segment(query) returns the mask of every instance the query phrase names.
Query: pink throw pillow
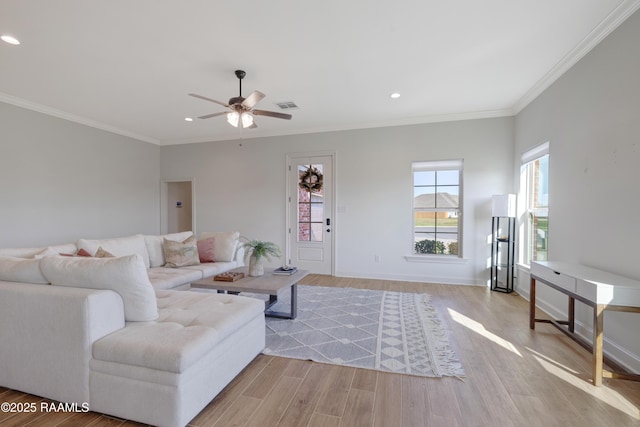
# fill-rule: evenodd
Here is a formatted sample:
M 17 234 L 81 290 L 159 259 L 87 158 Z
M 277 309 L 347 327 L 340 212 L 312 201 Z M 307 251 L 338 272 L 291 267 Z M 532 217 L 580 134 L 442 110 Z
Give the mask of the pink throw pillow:
M 76 252 L 75 256 L 82 257 L 92 257 L 93 255 L 91 254 L 83 248 L 81 248 Z
M 197 245 L 199 256 L 200 262 L 203 263 L 211 262 L 215 262 L 214 255 L 214 237 L 213 237 L 197 241 Z

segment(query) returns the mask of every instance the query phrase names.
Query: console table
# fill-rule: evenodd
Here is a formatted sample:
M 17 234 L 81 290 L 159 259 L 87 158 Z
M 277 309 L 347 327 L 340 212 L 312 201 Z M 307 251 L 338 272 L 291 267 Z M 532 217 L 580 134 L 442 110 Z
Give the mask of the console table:
M 616 370 L 616 372 L 603 369 L 603 346 L 604 310 L 640 313 L 640 281 L 634 280 L 577 264 L 561 262 L 541 261 L 535 261 L 531 264 L 530 313 L 530 328 L 535 329 L 535 322 L 550 323 L 592 352 L 592 371 L 593 383 L 596 387 L 602 384 L 602 378 L 616 378 L 640 381 L 640 375 L 626 373 L 616 364 L 607 359 L 607 364 Z M 568 296 L 568 317 L 566 321 L 539 319 L 535 318 L 536 282 L 542 283 Z M 593 308 L 593 343 L 589 344 L 574 332 L 575 312 L 575 300 L 577 300 Z

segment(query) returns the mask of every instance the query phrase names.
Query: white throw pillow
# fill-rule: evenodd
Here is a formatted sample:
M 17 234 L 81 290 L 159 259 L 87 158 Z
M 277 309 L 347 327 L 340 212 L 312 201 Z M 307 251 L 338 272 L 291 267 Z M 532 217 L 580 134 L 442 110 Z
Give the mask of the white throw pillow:
M 149 280 L 147 270 L 140 255 L 134 254 L 126 256 L 111 258 L 65 257 L 45 257 L 40 260 L 40 267 L 45 277 L 55 286 L 63 286 L 96 289 L 106 289 L 116 291 L 122 298 L 124 303 L 125 321 L 148 321 L 157 319 L 158 313 L 154 289 Z
M 39 284 L 49 284 L 49 280 L 43 275 L 40 269 L 40 259 L 9 257 L 0 257 L 0 280 L 4 281 Z
M 57 256 L 61 254 L 49 246 L 47 248 L 40 252 L 36 254 L 35 254 L 33 258 L 38 259 L 50 256 Z
M 67 253 L 72 253 L 76 252 L 77 248 L 75 243 L 68 243 L 46 247 L 20 248 L 0 248 L 0 256 L 12 257 L 27 258 L 33 258 L 42 253 L 46 251 L 56 252 L 56 254 Z
M 146 268 L 149 268 L 149 254 L 145 240 L 143 235 L 139 234 L 137 235 L 108 239 L 93 240 L 83 239 L 78 240 L 77 245 L 78 249 L 84 249 L 94 256 L 100 246 L 103 249 L 116 257 L 120 257 L 135 254 L 140 254 Z
M 193 235 L 193 231 L 186 231 L 184 232 L 174 233 L 162 235 L 145 235 L 144 237 L 149 255 L 150 267 L 159 267 L 165 265 L 165 260 L 163 250 L 163 239 L 182 242 Z
M 218 262 L 225 262 L 234 261 L 239 239 L 240 233 L 236 231 L 234 232 L 202 232 L 200 236 L 201 240 L 214 237 L 214 259 Z

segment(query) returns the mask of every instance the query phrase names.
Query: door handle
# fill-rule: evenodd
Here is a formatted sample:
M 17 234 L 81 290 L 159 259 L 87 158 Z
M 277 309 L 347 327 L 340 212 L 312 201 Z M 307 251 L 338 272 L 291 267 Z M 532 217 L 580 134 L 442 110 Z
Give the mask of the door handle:
M 330 218 L 326 218 L 326 225 L 329 226 L 331 225 L 331 221 Z

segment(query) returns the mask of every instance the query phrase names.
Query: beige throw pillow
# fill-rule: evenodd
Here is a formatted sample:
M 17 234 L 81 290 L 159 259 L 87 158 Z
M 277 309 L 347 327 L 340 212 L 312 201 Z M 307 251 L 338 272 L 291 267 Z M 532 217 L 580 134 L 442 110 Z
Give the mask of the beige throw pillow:
M 175 241 L 164 238 L 163 247 L 165 262 L 164 266 L 167 267 L 174 268 L 200 264 L 197 242 L 193 235 L 182 242 Z
M 148 250 L 150 263 L 150 267 L 159 267 L 165 264 L 163 249 L 164 238 L 169 240 L 181 242 L 193 235 L 193 231 L 184 231 L 186 232 L 181 232 L 162 235 L 145 235 L 144 238 Z
M 115 256 L 101 247 L 99 247 L 96 252 L 94 256 L 97 258 L 104 258 L 113 257 Z

